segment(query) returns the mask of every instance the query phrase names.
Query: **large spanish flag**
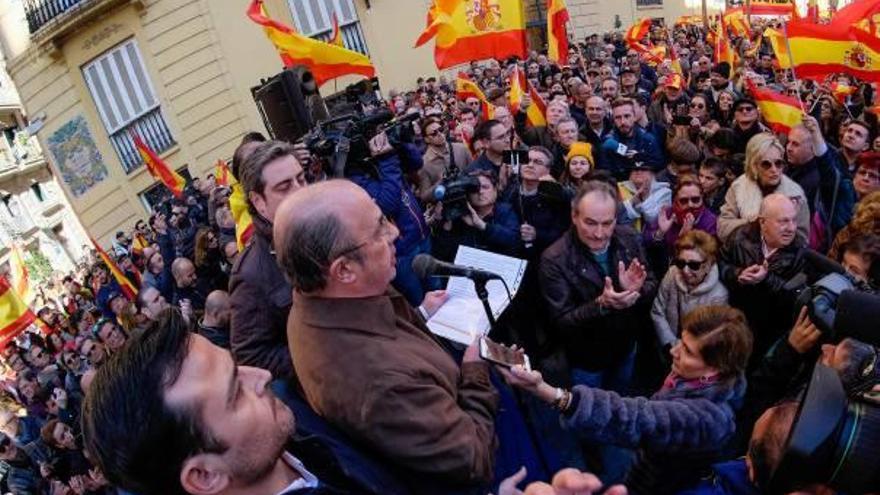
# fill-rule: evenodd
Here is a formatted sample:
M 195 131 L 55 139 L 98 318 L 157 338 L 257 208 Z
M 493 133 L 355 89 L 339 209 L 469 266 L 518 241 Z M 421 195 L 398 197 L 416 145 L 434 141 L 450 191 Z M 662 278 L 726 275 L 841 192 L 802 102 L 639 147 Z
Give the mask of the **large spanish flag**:
M 132 132 L 132 136 L 136 148 L 143 160 L 148 170 L 153 177 L 164 184 L 177 198 L 182 198 L 186 182 L 185 179 L 167 165 L 153 150 L 148 147 L 137 133 Z
M 297 33 L 294 29 L 268 17 L 264 11 L 262 0 L 252 0 L 247 12 L 249 18 L 263 27 L 266 35 L 278 51 L 285 66 L 304 65 L 310 70 L 319 86 L 330 80 L 345 75 L 355 74 L 370 78 L 375 76 L 375 69 L 367 56 L 334 44 L 322 42 Z
M 566 26 L 570 19 L 569 13 L 564 0 L 548 0 L 547 26 L 548 46 L 548 58 L 560 65 L 566 65 L 568 62 L 568 56 L 569 44 Z
M 33 299 L 35 295 L 30 287 L 29 272 L 24 260 L 23 254 L 17 245 L 13 243 L 9 259 L 11 280 L 12 285 L 18 295 L 25 303 L 29 304 Z
M 5 277 L 0 277 L 0 349 L 5 348 L 16 336 L 20 334 L 31 324 L 35 322 L 36 316 L 26 303 L 21 299 Z
M 254 229 L 252 220 L 243 191 L 242 187 L 240 183 L 234 183 L 232 186 L 232 193 L 229 198 L 229 204 L 236 226 L 236 240 L 239 251 L 243 251 L 249 242 Z
M 432 38 L 436 39 L 435 50 L 435 64 L 440 70 L 471 61 L 493 58 L 502 59 L 514 56 L 524 59 L 529 54 L 525 33 L 525 17 L 521 0 L 435 0 L 428 12 L 428 25 L 416 41 L 416 47 L 420 46 Z
M 638 49 L 646 48 L 641 41 L 648 33 L 652 23 L 651 18 L 643 18 L 638 21 L 628 28 L 624 36 L 625 41 L 627 42 L 628 46 Z
M 123 293 L 130 301 L 134 301 L 138 293 L 138 289 L 113 260 L 101 247 L 94 239 L 91 239 L 93 245 L 102 261 L 107 267 L 120 287 Z
M 843 72 L 866 81 L 880 82 L 880 39 L 873 34 L 852 26 L 842 29 L 833 22 L 829 25 L 821 25 L 800 21 L 788 22 L 787 30 L 791 55 L 796 73 L 800 77 L 822 81 L 828 74 Z
M 742 37 L 750 37 L 750 27 L 747 19 L 741 7 L 730 9 L 723 14 L 724 24 L 729 28 L 731 33 L 735 36 Z
M 714 49 L 714 59 L 716 63 L 727 62 L 730 66 L 732 71 L 735 67 L 736 61 L 736 55 L 728 37 L 726 25 L 722 17 L 716 38 L 716 41 Z
M 747 86 L 752 93 L 757 104 L 761 111 L 761 115 L 767 124 L 774 132 L 787 134 L 793 127 L 801 123 L 804 115 L 800 102 L 796 97 L 789 96 L 767 89 L 758 88 L 749 80 L 747 80 Z
M 776 29 L 767 27 L 762 35 L 767 39 L 771 46 L 776 57 L 776 61 L 782 69 L 789 69 L 791 66 L 791 59 L 786 42 L 785 35 L 780 31 Z

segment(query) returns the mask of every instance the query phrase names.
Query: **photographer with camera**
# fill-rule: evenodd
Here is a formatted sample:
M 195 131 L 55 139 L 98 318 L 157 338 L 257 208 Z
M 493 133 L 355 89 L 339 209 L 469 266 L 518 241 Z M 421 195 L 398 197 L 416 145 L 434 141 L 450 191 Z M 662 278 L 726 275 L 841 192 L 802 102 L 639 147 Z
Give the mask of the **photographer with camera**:
M 444 177 L 465 167 L 470 161 L 470 155 L 466 146 L 461 143 L 452 142 L 448 137 L 444 123 L 439 117 L 429 117 L 422 120 L 420 126 L 421 134 L 427 147 L 422 157 L 423 165 L 418 172 L 418 198 L 425 204 L 432 203 L 437 199 L 433 196 L 435 187 L 440 184 Z
M 362 187 L 379 206 L 382 211 L 399 229 L 400 235 L 395 242 L 397 265 L 396 276 L 393 281 L 394 287 L 403 294 L 415 308 L 423 302 L 425 292 L 422 283 L 413 271 L 411 265 L 412 259 L 418 254 L 429 253 L 431 249 L 430 230 L 426 223 L 423 211 L 413 191 L 404 180 L 404 173 L 415 172 L 422 168 L 422 158 L 415 146 L 410 143 L 401 143 L 395 150 L 384 131 L 369 139 L 368 145 L 375 171 L 367 167 L 348 167 L 346 171 L 347 178 Z
M 441 260 L 450 261 L 454 259 L 458 246 L 462 245 L 513 256 L 517 254 L 519 249 L 519 234 L 520 224 L 516 214 L 509 203 L 498 201 L 497 177 L 491 171 L 475 171 L 467 175 L 480 183 L 478 190 L 468 193 L 462 214 L 456 218 L 448 218 L 445 211 L 441 224 L 434 229 L 434 255 Z

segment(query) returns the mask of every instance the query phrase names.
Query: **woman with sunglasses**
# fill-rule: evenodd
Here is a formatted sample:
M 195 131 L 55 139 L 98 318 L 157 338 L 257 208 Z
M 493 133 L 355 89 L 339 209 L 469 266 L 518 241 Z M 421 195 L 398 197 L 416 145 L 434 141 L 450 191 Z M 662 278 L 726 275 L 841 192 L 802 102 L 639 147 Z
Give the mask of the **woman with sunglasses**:
M 716 233 L 717 216 L 704 206 L 702 188 L 699 181 L 693 175 L 685 175 L 678 179 L 674 188 L 672 204 L 662 210 L 655 221 L 648 224 L 645 229 L 644 234 L 646 245 L 659 247 L 666 253 L 672 253 L 679 237 L 694 230 L 704 231 L 713 237 Z
M 726 304 L 728 300 L 728 291 L 720 280 L 718 267 L 716 263 L 717 243 L 714 236 L 700 230 L 692 230 L 682 235 L 675 243 L 673 260 L 670 267 L 662 281 L 652 306 L 651 315 L 660 346 L 667 356 L 669 351 L 681 338 L 681 329 L 680 324 L 682 316 L 701 306 L 716 304 Z
M 785 174 L 787 164 L 784 158 L 784 148 L 772 133 L 759 133 L 750 139 L 746 147 L 745 166 L 744 173 L 733 182 L 727 192 L 718 220 L 718 236 L 724 243 L 735 229 L 757 219 L 763 198 L 769 194 L 780 193 L 790 198 L 795 202 L 797 210 L 796 218 L 798 234 L 805 242 L 808 238 L 810 217 L 808 204 L 802 188 Z

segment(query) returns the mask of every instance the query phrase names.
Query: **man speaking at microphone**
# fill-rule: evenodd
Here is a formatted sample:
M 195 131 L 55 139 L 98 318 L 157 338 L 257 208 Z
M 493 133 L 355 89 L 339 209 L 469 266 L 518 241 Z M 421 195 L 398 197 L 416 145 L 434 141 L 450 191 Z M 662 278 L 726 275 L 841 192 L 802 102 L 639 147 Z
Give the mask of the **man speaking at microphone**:
M 357 441 L 374 450 L 399 469 L 415 493 L 468 493 L 489 482 L 494 472 L 495 424 L 498 396 L 490 382 L 488 363 L 481 361 L 476 344 L 467 348 L 460 367 L 428 330 L 420 313 L 389 285 L 396 272 L 395 241 L 400 233 L 363 189 L 347 181 L 335 180 L 309 186 L 289 197 L 278 209 L 274 226 L 275 247 L 279 263 L 288 276 L 296 293 L 288 327 L 291 354 L 306 399 L 316 412 Z M 446 298 L 430 294 L 421 307 L 431 315 Z

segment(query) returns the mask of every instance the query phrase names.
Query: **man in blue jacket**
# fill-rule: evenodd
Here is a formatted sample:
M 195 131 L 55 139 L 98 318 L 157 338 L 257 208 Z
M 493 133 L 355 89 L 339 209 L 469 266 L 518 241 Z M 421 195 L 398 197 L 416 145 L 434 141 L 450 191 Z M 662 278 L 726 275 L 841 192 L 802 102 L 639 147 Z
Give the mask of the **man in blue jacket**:
M 633 160 L 637 157 L 650 168 L 658 171 L 664 167 L 661 149 L 653 135 L 636 125 L 636 117 L 632 100 L 627 98 L 619 98 L 612 103 L 612 113 L 614 129 L 601 146 L 598 157 L 598 168 L 610 171 L 618 181 L 626 179 Z
M 347 172 L 347 177 L 367 191 L 388 219 L 392 221 L 400 231 L 400 235 L 395 243 L 397 275 L 393 282 L 394 287 L 403 294 L 415 308 L 423 302 L 425 292 L 419 279 L 411 268 L 411 262 L 416 255 L 431 252 L 430 231 L 424 219 L 424 213 L 412 190 L 404 181 L 403 173 L 415 172 L 421 168 L 423 163 L 420 153 L 414 145 L 407 143 L 394 150 L 384 133 L 376 136 L 369 143 L 377 173 L 359 168 L 355 168 Z

